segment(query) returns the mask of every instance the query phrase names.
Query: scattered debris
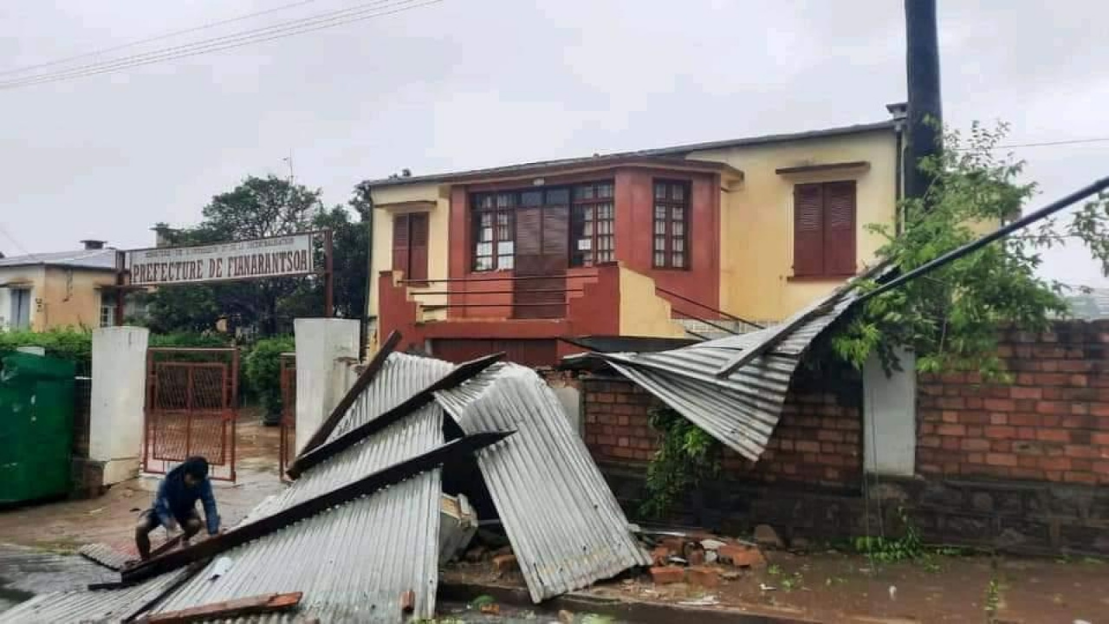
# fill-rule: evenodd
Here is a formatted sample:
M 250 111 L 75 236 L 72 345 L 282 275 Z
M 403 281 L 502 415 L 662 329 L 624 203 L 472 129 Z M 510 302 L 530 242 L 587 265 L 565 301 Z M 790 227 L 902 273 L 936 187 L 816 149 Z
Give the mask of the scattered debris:
M 145 617 L 143 621 L 147 624 L 182 624 L 212 619 L 220 619 L 277 612 L 294 608 L 299 604 L 303 596 L 301 592 L 279 594 L 275 593 L 255 596 L 199 606 L 170 612 L 164 612 Z
M 768 585 L 764 583 L 760 583 L 760 590 L 764 592 L 772 591 L 776 591 L 776 588 L 774 586 Z
M 444 494 L 441 498 L 440 545 L 439 558 L 440 566 L 456 558 L 459 553 L 463 551 L 472 540 L 478 529 L 477 517 L 466 496 L 461 494 L 457 497 Z
M 651 567 L 649 571 L 654 584 L 669 584 L 683 582 L 685 579 L 685 572 L 683 568 L 669 566 L 667 567 Z
M 710 539 L 705 539 L 700 542 L 703 549 L 707 551 L 716 551 L 721 547 L 726 545 L 726 543 L 716 539 L 708 538 Z
M 713 595 L 708 595 L 697 599 L 686 601 L 680 601 L 678 604 L 685 606 L 713 606 L 719 604 L 719 600 Z
M 780 550 L 784 548 L 783 542 L 774 528 L 769 525 L 763 524 L 756 526 L 753 532 L 753 537 L 756 544 L 761 547 Z
M 213 580 L 225 576 L 232 566 L 232 559 L 225 556 L 217 558 L 208 579 Z
M 766 561 L 761 551 L 757 548 L 752 547 L 728 544 L 717 550 L 718 560 L 723 563 L 727 563 L 737 567 L 761 567 L 765 565 Z
M 560 610 L 558 613 L 558 621 L 562 624 L 573 624 L 575 619 L 573 614 L 569 611 L 565 610 Z
M 719 572 L 715 569 L 703 566 L 691 567 L 686 569 L 686 580 L 692 585 L 709 589 L 716 588 L 719 584 Z
M 493 564 L 494 570 L 498 578 L 504 577 L 506 575 L 518 571 L 519 568 L 516 556 L 512 554 L 497 555 L 493 559 Z
M 728 570 L 720 572 L 720 577 L 722 580 L 729 581 L 739 580 L 742 576 L 740 572 L 733 570 Z

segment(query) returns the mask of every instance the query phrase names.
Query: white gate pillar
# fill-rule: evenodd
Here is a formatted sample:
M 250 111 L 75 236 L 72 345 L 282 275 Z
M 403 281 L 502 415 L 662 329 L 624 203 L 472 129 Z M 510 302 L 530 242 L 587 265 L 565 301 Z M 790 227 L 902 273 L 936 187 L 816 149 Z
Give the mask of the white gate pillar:
M 103 463 L 103 485 L 107 486 L 134 477 L 138 474 L 144 425 L 145 375 L 147 349 L 149 332 L 146 328 L 122 326 L 94 329 L 92 335 L 92 376 L 89 433 L 89 458 Z
M 296 395 L 295 418 L 296 436 L 295 445 L 298 453 L 346 392 L 348 385 L 349 364 L 351 360 L 358 361 L 360 325 L 358 320 L 318 318 L 307 318 L 294 320 L 296 359 Z

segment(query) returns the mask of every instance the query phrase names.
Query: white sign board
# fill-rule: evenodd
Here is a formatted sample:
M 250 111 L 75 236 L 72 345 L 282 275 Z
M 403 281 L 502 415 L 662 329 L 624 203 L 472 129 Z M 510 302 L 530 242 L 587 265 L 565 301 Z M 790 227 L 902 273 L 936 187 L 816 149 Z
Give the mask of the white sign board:
M 302 275 L 314 272 L 312 241 L 312 234 L 297 234 L 286 236 L 191 247 L 173 247 L 126 251 L 125 267 L 130 273 L 130 283 L 134 285 L 160 285 L 253 279 Z

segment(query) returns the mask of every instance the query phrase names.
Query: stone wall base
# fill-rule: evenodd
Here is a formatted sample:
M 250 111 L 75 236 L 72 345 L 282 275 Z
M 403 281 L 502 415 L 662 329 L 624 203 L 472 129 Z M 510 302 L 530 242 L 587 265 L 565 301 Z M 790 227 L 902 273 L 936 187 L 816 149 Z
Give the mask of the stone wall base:
M 1023 555 L 1108 555 L 1108 508 L 1110 501 L 1106 487 L 999 480 L 947 480 L 883 477 L 876 481 L 871 477 L 867 494 L 857 490 L 728 482 L 707 483 L 691 493 L 669 521 L 678 524 L 703 527 L 729 534 L 748 534 L 756 524 L 771 524 L 785 539 L 838 540 L 867 535 L 898 535 L 902 529 L 902 510 L 929 544 L 965 546 Z M 604 475 L 630 517 L 642 521 L 637 508 L 642 497 L 644 473 L 617 465 L 601 465 Z

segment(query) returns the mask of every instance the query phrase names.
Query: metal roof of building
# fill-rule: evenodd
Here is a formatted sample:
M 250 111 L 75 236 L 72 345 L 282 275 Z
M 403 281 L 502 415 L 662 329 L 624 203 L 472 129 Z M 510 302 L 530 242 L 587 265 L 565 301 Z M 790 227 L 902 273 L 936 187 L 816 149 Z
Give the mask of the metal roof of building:
M 0 268 L 11 267 L 41 265 L 91 269 L 116 270 L 116 256 L 117 250 L 109 248 L 107 249 L 68 251 L 30 254 L 0 258 Z
M 759 458 L 780 418 L 792 376 L 811 342 L 842 314 L 855 299 L 855 291 L 848 285 L 814 302 L 779 325 L 749 333 L 700 343 L 689 347 L 651 353 L 593 353 L 592 357 L 600 358 L 719 441 L 753 462 Z M 717 373 L 740 352 L 760 348 L 780 333 L 779 329 L 795 323 L 802 323 L 784 336 L 767 351 L 725 377 L 718 377 Z M 860 277 L 874 277 L 875 268 Z
M 182 576 L 187 570 L 175 570 L 128 588 L 97 590 L 79 590 L 41 594 L 0 614 L 0 623 L 23 624 L 94 624 L 118 622 L 134 614 Z
M 377 187 L 451 181 L 458 178 L 509 176 L 537 172 L 556 167 L 599 165 L 631 158 L 681 158 L 692 152 L 758 145 L 780 142 L 803 140 L 879 131 L 893 131 L 898 125 L 894 119 L 878 122 L 791 133 L 777 134 L 689 144 L 660 148 L 621 152 L 610 154 L 532 162 L 513 165 L 418 176 L 386 178 L 366 181 L 361 184 Z
M 515 430 L 515 435 L 478 452 L 478 464 L 510 541 L 533 600 L 537 602 L 613 576 L 633 566 L 650 564 L 650 560 L 630 532 L 628 521 L 577 432 L 573 430 L 555 394 L 533 370 L 514 364 L 494 365 L 464 385 L 437 393 L 437 400 L 467 434 L 498 431 Z

